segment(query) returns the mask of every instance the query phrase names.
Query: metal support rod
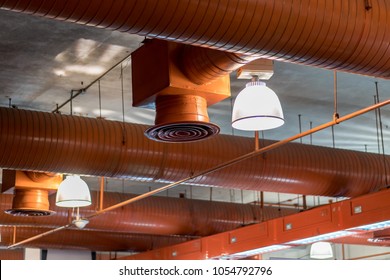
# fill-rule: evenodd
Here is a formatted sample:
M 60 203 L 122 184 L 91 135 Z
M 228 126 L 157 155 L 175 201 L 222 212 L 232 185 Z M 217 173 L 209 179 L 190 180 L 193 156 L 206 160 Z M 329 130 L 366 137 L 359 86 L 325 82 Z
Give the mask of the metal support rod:
M 378 111 L 379 123 L 379 127 L 381 139 L 382 152 L 384 169 L 385 181 L 385 185 L 387 188 L 388 184 L 389 186 L 387 176 L 388 172 L 387 168 L 385 150 L 384 144 L 383 127 L 381 113 L 381 111 L 379 107 L 377 110 Z M 380 100 L 379 95 L 378 82 L 375 82 L 376 91 L 376 95 L 378 103 L 379 103 Z
M 255 131 L 255 150 L 258 150 L 259 148 L 259 132 L 257 131 Z
M 264 207 L 264 193 L 262 190 L 260 193 L 260 208 L 263 209 Z
M 298 114 L 299 128 L 299 133 L 302 133 L 301 116 L 301 114 Z M 302 138 L 300 138 L 300 143 L 302 143 Z
M 312 134 L 310 134 L 310 145 L 312 145 Z M 310 124 L 310 129 L 311 129 L 314 127 L 312 126 L 313 124 L 311 120 L 310 122 L 309 126 Z
M 100 80 L 98 80 L 98 89 L 99 99 L 98 97 L 99 101 L 99 117 L 102 118 L 102 110 L 101 95 L 101 87 Z
M 99 211 L 103 210 L 103 205 L 104 201 L 103 203 L 104 193 L 104 177 L 101 177 L 100 180 L 100 185 L 99 202 Z
M 332 134 L 332 138 L 333 148 L 337 147 L 335 145 L 335 137 L 334 126 L 331 127 Z
M 288 143 L 311 134 L 361 115 L 386 105 L 390 104 L 390 99 L 385 101 L 378 103 L 338 118 L 296 135 L 290 137 L 257 150 L 243 155 L 211 168 L 192 175 L 183 179 L 143 194 L 137 196 L 96 212 L 86 217 L 87 220 L 115 209 L 120 208 L 129 204 L 168 190 L 183 183 L 194 179 L 200 176 L 206 175 L 222 169 L 237 163 L 254 157 L 262 154 L 268 151 L 273 150 Z M 53 230 L 43 233 L 9 246 L 8 249 L 14 247 L 24 244 L 60 230 L 73 226 L 73 224 L 69 224 Z
M 71 223 L 73 218 L 72 215 L 73 217 L 73 209 L 69 208 L 67 212 L 67 215 L 68 223 Z
M 378 121 L 379 123 L 378 116 L 378 111 L 376 108 L 375 113 L 376 126 L 377 138 L 377 142 L 378 154 L 380 154 L 380 143 L 379 130 L 379 126 Z M 377 97 L 378 96 L 374 95 L 374 104 L 377 104 L 378 102 Z
M 306 210 L 307 210 L 307 206 L 306 195 L 304 195 L 302 196 L 303 204 L 303 209 Z
M 263 210 L 264 208 L 264 192 L 262 191 L 260 191 L 260 208 Z M 264 222 L 265 220 L 265 216 L 264 212 L 265 211 L 261 211 L 261 221 Z
M 337 105 L 338 101 L 337 94 L 337 71 L 334 71 L 334 118 L 338 118 L 338 109 Z
M 70 93 L 70 100 L 69 98 L 70 102 L 70 115 L 73 115 L 73 92 L 75 91 L 71 90 Z
M 16 226 L 14 226 L 13 229 L 13 236 L 12 243 L 15 244 L 16 242 Z

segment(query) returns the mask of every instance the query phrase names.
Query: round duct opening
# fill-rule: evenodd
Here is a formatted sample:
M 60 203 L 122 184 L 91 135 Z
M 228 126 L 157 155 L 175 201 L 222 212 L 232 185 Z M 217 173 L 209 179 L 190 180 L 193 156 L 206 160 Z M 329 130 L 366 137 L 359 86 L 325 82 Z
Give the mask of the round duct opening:
M 155 125 L 145 131 L 145 135 L 150 139 L 157 141 L 177 143 L 184 142 L 190 142 L 202 140 L 212 136 L 218 134 L 220 130 L 218 126 L 209 122 L 209 119 L 207 111 L 207 102 L 205 98 L 195 95 L 161 95 L 156 98 L 156 112 Z
M 12 209 L 5 210 L 5 213 L 15 216 L 46 216 L 54 214 L 56 212 L 49 210 L 48 190 L 36 189 L 15 189 L 15 191 L 12 205 Z

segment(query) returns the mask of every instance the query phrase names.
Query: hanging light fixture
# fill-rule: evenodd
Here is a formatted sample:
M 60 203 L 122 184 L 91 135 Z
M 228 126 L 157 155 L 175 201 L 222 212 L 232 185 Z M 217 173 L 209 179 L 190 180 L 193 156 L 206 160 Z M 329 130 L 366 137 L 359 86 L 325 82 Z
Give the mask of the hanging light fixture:
M 311 245 L 310 252 L 310 258 L 315 259 L 325 259 L 332 258 L 333 256 L 333 252 L 331 244 L 328 242 L 316 242 Z
M 66 178 L 59 186 L 57 191 L 56 200 L 56 206 L 63 207 L 84 207 L 92 204 L 90 192 L 87 184 L 77 175 L 66 176 Z
M 265 83 L 260 81 L 255 76 L 250 83 L 246 83 L 246 88 L 241 91 L 238 95 L 233 106 L 232 123 L 233 128 L 249 131 L 255 131 L 271 129 L 278 127 L 284 124 L 284 118 L 282 108 L 279 100 L 274 91 L 267 87 Z

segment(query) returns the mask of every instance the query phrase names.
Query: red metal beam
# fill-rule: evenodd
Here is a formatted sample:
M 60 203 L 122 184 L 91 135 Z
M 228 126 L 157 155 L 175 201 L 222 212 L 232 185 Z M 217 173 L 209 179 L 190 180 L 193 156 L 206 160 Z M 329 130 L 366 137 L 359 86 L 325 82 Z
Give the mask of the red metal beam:
M 345 231 L 352 234 L 365 233 L 368 231 L 354 228 L 385 221 L 390 221 L 390 189 L 360 197 L 314 208 L 300 213 L 284 217 L 226 232 L 179 244 L 122 258 L 123 259 L 199 259 L 222 258 L 242 258 L 257 254 L 256 249 L 276 245 L 296 246 L 300 244 L 305 244 L 305 241 L 298 241 L 303 239 L 330 233 Z M 237 254 L 248 252 L 239 256 Z M 295 242 L 293 245 L 289 242 Z

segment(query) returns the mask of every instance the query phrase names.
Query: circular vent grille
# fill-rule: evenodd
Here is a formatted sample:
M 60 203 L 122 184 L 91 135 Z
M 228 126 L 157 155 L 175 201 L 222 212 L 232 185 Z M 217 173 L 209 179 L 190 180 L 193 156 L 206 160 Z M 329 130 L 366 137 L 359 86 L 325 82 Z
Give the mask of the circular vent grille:
M 220 130 L 219 127 L 213 124 L 205 122 L 188 122 L 184 123 L 173 123 L 153 126 L 145 131 L 145 135 L 150 139 L 157 141 L 164 142 L 178 143 L 185 142 L 190 142 L 202 140 L 215 135 L 219 133 Z
M 40 216 L 48 216 L 53 214 L 56 212 L 49 210 L 31 209 L 9 209 L 4 211 L 6 213 L 15 216 L 27 216 L 31 217 L 31 216 L 35 217 Z

